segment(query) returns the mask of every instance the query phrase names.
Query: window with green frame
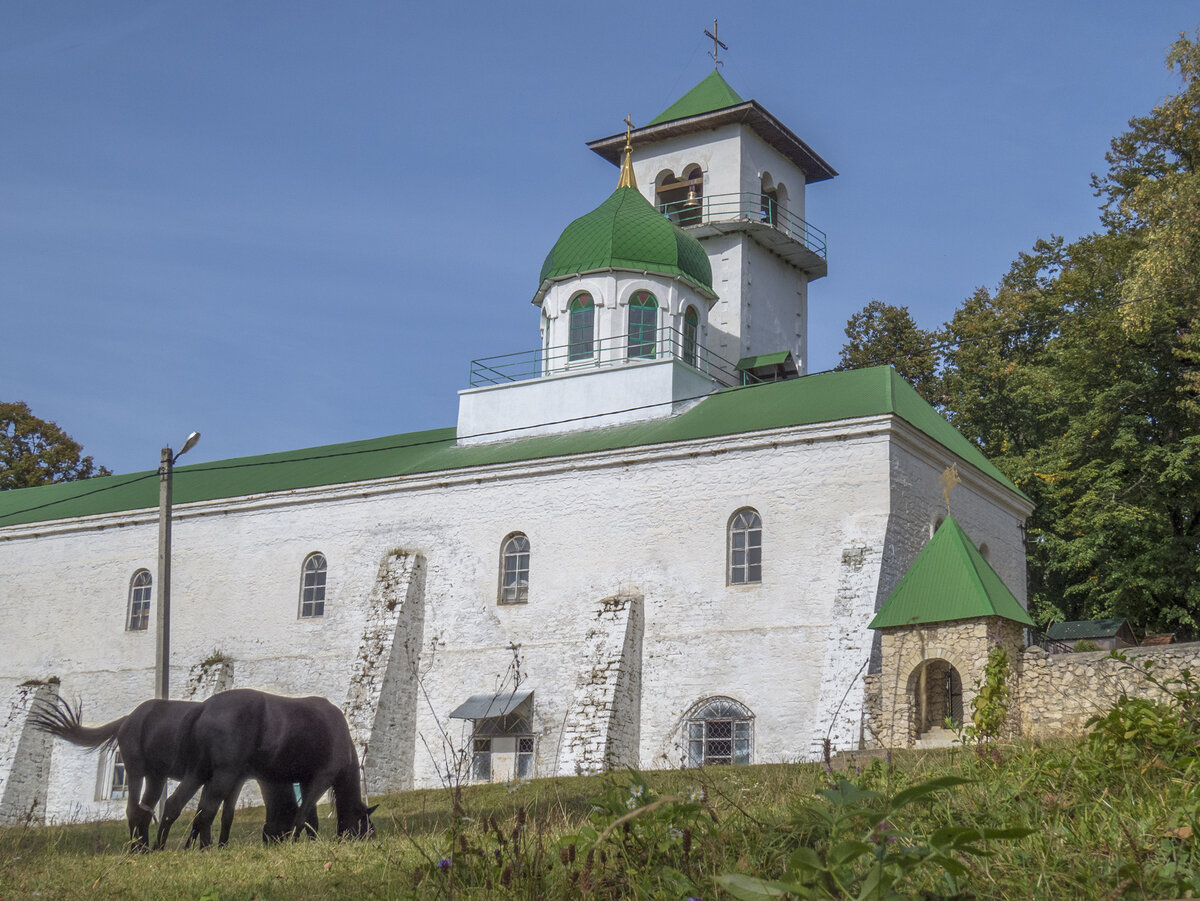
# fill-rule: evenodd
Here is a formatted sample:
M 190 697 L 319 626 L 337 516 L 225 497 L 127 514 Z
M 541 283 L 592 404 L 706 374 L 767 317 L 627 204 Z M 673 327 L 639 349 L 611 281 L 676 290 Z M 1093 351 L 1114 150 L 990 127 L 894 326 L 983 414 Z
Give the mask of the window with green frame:
M 591 358 L 594 354 L 594 327 L 595 307 L 590 294 L 582 293 L 572 300 L 569 306 L 569 337 L 568 360 L 572 362 Z
M 689 306 L 685 312 L 683 332 L 683 358 L 685 362 L 693 367 L 697 365 L 698 329 L 699 317 L 695 307 Z
M 656 354 L 657 326 L 657 301 L 651 293 L 646 291 L 636 291 L 629 302 L 628 355 L 630 359 L 653 359 Z

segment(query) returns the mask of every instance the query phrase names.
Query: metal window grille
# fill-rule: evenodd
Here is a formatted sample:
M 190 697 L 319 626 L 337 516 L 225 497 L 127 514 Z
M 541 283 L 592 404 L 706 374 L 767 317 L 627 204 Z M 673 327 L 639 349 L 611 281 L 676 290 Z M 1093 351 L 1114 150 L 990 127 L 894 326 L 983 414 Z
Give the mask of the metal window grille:
M 737 513 L 731 522 L 729 532 L 729 581 L 733 584 L 757 583 L 762 581 L 762 530 L 761 519 L 756 511 L 748 509 Z
M 322 554 L 313 554 L 306 560 L 303 570 L 300 611 L 300 618 L 315 618 L 323 616 L 325 603 L 326 593 L 327 561 Z
M 741 705 L 731 701 L 717 701 L 704 706 L 688 724 L 688 766 L 749 764 L 751 759 L 751 714 Z
M 649 292 L 640 291 L 633 294 L 629 307 L 628 356 L 632 359 L 653 359 L 656 355 L 657 317 L 658 311 L 656 299 Z
M 474 739 L 471 767 L 472 780 L 479 782 L 489 782 L 491 778 L 491 739 Z
M 131 582 L 127 631 L 139 631 L 148 629 L 152 584 L 151 574 L 145 570 L 141 570 L 136 573 Z
M 118 750 L 113 757 L 112 776 L 109 788 L 109 799 L 123 799 L 128 797 L 128 773 Z
M 570 303 L 568 361 L 590 359 L 594 354 L 594 317 L 595 311 L 592 299 L 589 294 L 581 294 Z
M 502 552 L 502 565 L 500 603 L 505 604 L 527 603 L 528 599 L 530 560 L 530 544 L 528 538 L 522 534 L 512 535 L 505 543 Z
M 532 778 L 534 769 L 534 737 L 522 737 L 517 739 L 516 777 L 521 778 Z

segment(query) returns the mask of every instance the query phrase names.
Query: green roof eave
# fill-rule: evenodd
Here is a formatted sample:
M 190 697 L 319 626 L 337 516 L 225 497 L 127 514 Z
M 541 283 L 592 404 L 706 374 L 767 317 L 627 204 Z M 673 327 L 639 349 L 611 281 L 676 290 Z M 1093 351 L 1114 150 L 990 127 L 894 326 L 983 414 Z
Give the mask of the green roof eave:
M 643 265 L 636 265 L 636 261 L 620 260 L 613 260 L 610 265 L 582 271 L 564 271 L 559 274 L 545 276 L 531 301 L 535 305 L 540 305 L 553 283 L 585 276 L 617 271 L 628 272 L 632 274 L 653 274 L 675 279 L 685 284 L 706 300 L 715 300 L 719 296 L 710 288 L 697 281 L 677 267 L 658 265 L 648 268 Z
M 949 516 L 919 554 L 869 626 L 873 629 L 916 625 L 997 616 L 1029 626 L 1035 625 L 1026 611 L 955 520 Z
M 1115 637 L 1122 627 L 1126 625 L 1127 620 L 1123 618 L 1082 621 L 1072 621 L 1055 623 L 1049 627 L 1046 634 L 1049 639 L 1066 641 L 1071 640 Z
M 982 454 L 934 411 L 889 366 L 821 373 L 784 381 L 725 389 L 712 394 L 682 414 L 657 420 L 564 434 L 512 439 L 496 443 L 457 446 L 455 429 L 438 429 L 313 448 L 175 467 L 174 498 L 177 504 L 218 500 L 623 449 L 890 414 L 898 417 L 1018 497 L 1025 498 Z M 7 526 L 157 508 L 158 501 L 157 473 L 151 471 L 0 492 L 0 530 Z
M 653 125 L 714 111 L 742 103 L 743 99 L 721 75 L 719 71 L 715 69 L 679 99 L 647 124 Z

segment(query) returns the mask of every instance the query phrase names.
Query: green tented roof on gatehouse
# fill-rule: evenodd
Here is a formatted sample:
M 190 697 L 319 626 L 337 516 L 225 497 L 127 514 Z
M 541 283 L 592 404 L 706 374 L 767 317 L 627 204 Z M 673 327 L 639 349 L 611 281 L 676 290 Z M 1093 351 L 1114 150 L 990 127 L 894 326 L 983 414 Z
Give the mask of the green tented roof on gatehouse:
M 647 124 L 652 125 L 723 109 L 743 102 L 743 98 L 733 89 L 716 69 L 682 97 Z
M 707 254 L 698 240 L 673 223 L 649 203 L 635 187 L 619 187 L 599 207 L 569 224 L 547 256 L 540 273 L 538 301 L 547 281 L 590 272 L 618 269 L 682 277 L 707 296 L 712 296 L 712 270 Z
M 1028 614 L 953 517 L 949 516 L 922 550 L 870 624 L 873 629 L 997 616 L 1029 626 L 1035 625 Z

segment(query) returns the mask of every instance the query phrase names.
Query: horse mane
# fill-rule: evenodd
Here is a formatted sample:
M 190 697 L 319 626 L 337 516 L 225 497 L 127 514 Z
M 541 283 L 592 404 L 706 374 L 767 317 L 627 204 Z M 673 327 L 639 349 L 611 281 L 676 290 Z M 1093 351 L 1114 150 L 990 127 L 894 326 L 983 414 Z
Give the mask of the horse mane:
M 91 727 L 82 725 L 82 702 L 77 699 L 74 706 L 58 695 L 53 702 L 37 701 L 34 706 L 28 721 L 35 729 L 63 739 L 73 744 L 91 749 L 111 749 L 117 744 L 118 730 L 128 717 L 122 717 L 101 726 Z

